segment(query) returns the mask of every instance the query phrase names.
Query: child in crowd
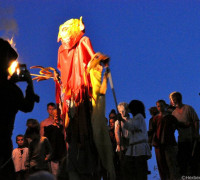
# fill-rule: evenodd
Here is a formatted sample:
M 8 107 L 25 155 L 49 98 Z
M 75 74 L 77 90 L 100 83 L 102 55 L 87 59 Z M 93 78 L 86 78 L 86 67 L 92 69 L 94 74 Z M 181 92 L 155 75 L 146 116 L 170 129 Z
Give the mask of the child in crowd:
M 16 142 L 18 146 L 18 147 L 13 150 L 12 154 L 12 158 L 14 163 L 16 175 L 16 180 L 24 180 L 25 178 L 26 172 L 25 163 L 28 157 L 28 148 L 24 147 L 24 136 L 21 134 L 20 134 L 16 136 Z

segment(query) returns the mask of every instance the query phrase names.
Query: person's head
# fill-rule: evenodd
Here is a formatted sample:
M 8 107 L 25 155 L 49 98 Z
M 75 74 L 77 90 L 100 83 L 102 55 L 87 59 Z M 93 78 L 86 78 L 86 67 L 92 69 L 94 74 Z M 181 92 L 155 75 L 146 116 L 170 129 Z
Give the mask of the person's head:
M 165 101 L 163 100 L 159 100 L 156 102 L 157 110 L 160 112 L 165 112 L 167 107 L 167 105 Z
M 50 117 L 51 115 L 53 118 L 53 110 L 57 108 L 56 107 L 55 103 L 51 102 L 47 104 L 47 111 Z
M 149 111 L 152 117 L 153 116 L 154 116 L 158 114 L 158 112 L 157 107 L 153 106 L 155 107 L 151 107 L 149 110 Z
M 39 139 L 40 137 L 40 123 L 35 119 L 29 119 L 26 121 L 32 122 L 34 123 L 29 123 L 27 124 L 27 128 L 25 134 L 26 138 L 31 138 L 32 140 L 35 139 Z
M 26 123 L 27 128 L 32 127 L 38 127 L 39 126 L 39 122 L 35 119 L 28 119 Z
M 116 117 L 116 113 L 115 109 L 112 109 L 109 114 L 109 119 L 115 119 Z
M 134 116 L 140 113 L 141 114 L 142 114 L 145 119 L 146 117 L 145 111 L 145 107 L 143 103 L 144 102 L 142 102 L 138 100 L 133 100 L 129 103 L 128 107 L 132 115 Z
M 60 124 L 61 119 L 59 118 L 58 114 L 57 109 L 54 109 L 52 112 L 53 117 L 54 121 L 54 123 L 59 124 Z
M 182 104 L 182 96 L 180 92 L 172 92 L 169 96 L 171 105 L 176 107 L 177 106 L 181 104 Z
M 114 129 L 115 123 L 115 119 L 109 119 L 109 125 L 110 129 Z
M 122 102 L 118 104 L 117 109 L 118 107 L 118 112 L 121 114 L 122 118 L 125 117 L 129 116 L 128 115 L 128 104 L 124 102 Z
M 17 53 L 11 46 L 9 42 L 1 38 L 0 39 L 0 73 L 4 75 L 4 76 L 8 76 L 8 69 L 12 62 L 16 60 L 18 58 L 18 54 Z
M 18 146 L 19 147 L 23 147 L 24 143 L 24 135 L 20 134 L 16 136 L 16 142 Z

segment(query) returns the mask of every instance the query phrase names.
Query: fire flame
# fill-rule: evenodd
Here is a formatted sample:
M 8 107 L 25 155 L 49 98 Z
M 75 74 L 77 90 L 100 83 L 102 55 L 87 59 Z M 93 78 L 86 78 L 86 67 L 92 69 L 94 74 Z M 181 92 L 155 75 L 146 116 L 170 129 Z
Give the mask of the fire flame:
M 16 72 L 18 75 L 20 72 L 18 65 L 19 65 L 19 64 L 17 60 L 14 60 L 11 64 L 8 69 L 9 76 L 11 76 Z M 16 50 L 16 46 L 15 48 L 16 44 L 14 41 L 14 37 L 10 38 L 12 39 L 7 39 L 7 40 L 10 44 L 12 47 L 13 48 Z
M 18 75 L 19 73 L 19 69 L 18 64 L 19 64 L 17 60 L 13 61 L 8 69 L 8 72 L 11 77 L 15 72 L 17 72 Z
M 7 40 L 14 49 L 16 50 L 16 46 L 15 48 L 16 44 L 14 41 L 14 37 L 12 37 L 12 38 Z

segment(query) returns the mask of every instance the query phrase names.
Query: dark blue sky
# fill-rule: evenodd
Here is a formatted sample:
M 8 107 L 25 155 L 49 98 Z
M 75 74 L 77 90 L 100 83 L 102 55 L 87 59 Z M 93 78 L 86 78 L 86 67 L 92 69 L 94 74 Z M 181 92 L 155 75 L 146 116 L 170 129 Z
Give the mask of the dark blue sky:
M 86 30 L 86 34 L 91 40 L 93 47 L 96 52 L 100 51 L 110 56 L 111 60 L 110 66 L 117 98 L 118 102 L 129 102 L 133 99 L 139 99 L 145 103 L 147 116 L 146 121 L 148 127 L 148 121 L 150 117 L 148 110 L 159 99 L 164 99 L 169 104 L 169 94 L 173 91 L 180 91 L 183 96 L 183 102 L 193 106 L 199 116 L 200 86 L 200 20 L 200 0 L 170 0 L 166 1 L 132 0 L 112 0 L 68 0 L 64 1 L 56 0 L 31 0 L 27 1 L 23 0 L 10 0 L 6 1 L 0 0 L 0 37 L 11 37 L 13 33 L 19 55 L 19 63 L 26 63 L 28 67 L 37 65 L 57 67 L 57 52 L 60 44 L 57 41 L 57 37 L 59 25 L 72 18 L 78 18 L 82 15 Z M 46 104 L 54 99 L 55 88 L 52 80 L 40 82 L 34 82 L 35 90 L 40 97 L 40 103 L 35 105 L 33 112 L 25 114 L 20 112 L 17 114 L 13 138 L 19 133 L 24 133 L 26 120 L 29 118 L 34 118 L 40 121 L 47 117 Z M 106 108 L 106 117 L 112 108 L 115 108 L 114 100 L 109 86 L 108 85 Z M 151 171 L 156 159 L 149 161 Z M 20 87 L 24 88 L 24 83 L 19 83 Z M 38 73 L 37 70 L 29 70 L 33 73 Z

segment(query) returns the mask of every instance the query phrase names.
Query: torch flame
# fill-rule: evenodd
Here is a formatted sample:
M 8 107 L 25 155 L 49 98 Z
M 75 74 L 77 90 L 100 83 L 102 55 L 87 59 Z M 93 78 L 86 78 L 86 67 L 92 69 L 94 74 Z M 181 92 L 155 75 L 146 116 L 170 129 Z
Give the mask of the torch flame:
M 16 47 L 16 43 L 14 41 L 14 37 L 12 37 L 12 38 L 7 40 L 14 49 L 16 50 L 15 45 Z
M 8 69 L 8 72 L 11 77 L 15 72 L 17 72 L 17 74 L 21 73 L 19 71 L 18 64 L 19 64 L 17 60 L 15 60 L 15 62 L 14 60 Z
M 14 60 L 11 64 L 8 69 L 9 76 L 11 77 L 15 72 L 19 75 L 20 71 L 19 68 L 19 64 L 17 60 Z M 14 41 L 14 37 L 10 38 L 12 39 L 7 39 L 8 43 L 9 42 L 13 49 L 15 49 L 17 52 L 15 45 L 16 47 L 16 43 Z

